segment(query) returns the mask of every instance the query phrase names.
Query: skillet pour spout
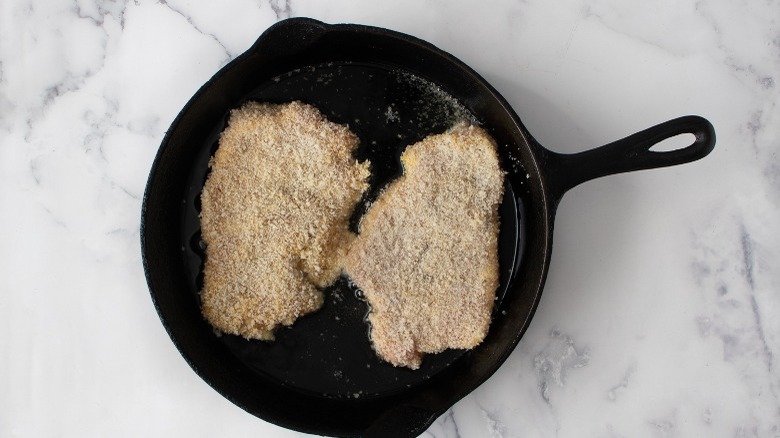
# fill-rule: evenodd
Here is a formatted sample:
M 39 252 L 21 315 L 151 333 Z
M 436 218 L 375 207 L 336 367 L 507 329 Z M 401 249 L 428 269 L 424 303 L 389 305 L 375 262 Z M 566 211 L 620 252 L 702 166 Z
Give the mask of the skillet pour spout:
M 540 299 L 549 267 L 555 211 L 563 193 L 582 182 L 609 174 L 681 164 L 705 157 L 716 142 L 712 125 L 700 116 L 688 116 L 666 122 L 602 147 L 575 154 L 560 154 L 544 148 L 532 137 L 508 102 L 481 76 L 457 58 L 418 38 L 381 28 L 350 24 L 331 25 L 305 18 L 291 18 L 269 27 L 249 50 L 225 66 L 196 92 L 168 129 L 150 171 L 142 206 L 141 239 L 143 262 L 151 297 L 171 340 L 194 371 L 224 397 L 255 416 L 286 428 L 319 435 L 342 436 L 409 437 L 420 435 L 440 415 L 490 377 L 508 357 L 526 331 Z M 375 194 L 399 172 L 398 157 L 406 146 L 451 126 L 454 107 L 463 108 L 495 138 L 506 177 L 499 241 L 500 286 L 489 331 L 482 343 L 470 351 L 452 350 L 426 357 L 420 370 L 399 369 L 380 361 L 371 349 L 363 319 L 367 309 L 344 280 L 325 293 L 329 297 L 321 310 L 298 320 L 291 328 L 278 331 L 276 342 L 249 341 L 228 335 L 217 336 L 201 315 L 199 302 L 204 254 L 200 245 L 199 198 L 213 153 L 230 111 L 250 100 L 274 102 L 302 101 L 318 107 L 330 120 L 349 125 L 362 141 L 357 158 L 371 160 Z M 653 151 L 653 145 L 683 132 L 695 135 L 692 145 L 673 151 Z M 398 116 L 391 124 L 386 115 L 388 107 Z

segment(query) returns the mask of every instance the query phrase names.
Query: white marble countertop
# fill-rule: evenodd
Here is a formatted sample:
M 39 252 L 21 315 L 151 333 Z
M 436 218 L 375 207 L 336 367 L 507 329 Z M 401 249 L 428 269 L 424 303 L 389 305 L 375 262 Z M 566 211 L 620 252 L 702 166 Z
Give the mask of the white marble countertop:
M 494 376 L 437 420 L 423 436 L 431 438 L 482 437 L 780 437 L 780 217 L 780 4 L 776 1 L 498 1 L 483 4 L 467 1 L 319 1 L 83 0 L 61 1 L 4 0 L 0 5 L 0 271 L 0 437 L 178 436 L 289 437 L 301 435 L 259 420 L 222 398 L 187 366 L 164 331 L 150 299 L 141 264 L 139 230 L 141 200 L 151 163 L 166 129 L 187 100 L 218 69 L 247 49 L 263 30 L 282 17 L 307 16 L 330 22 L 353 22 L 383 26 L 421 37 L 454 54 L 477 70 L 509 100 L 533 135 L 544 145 L 559 152 L 583 151 L 680 115 L 699 114 L 713 122 L 719 139 L 712 155 L 684 166 L 607 177 L 582 185 L 565 196 L 558 213 L 550 275 L 535 318 L 516 350 Z

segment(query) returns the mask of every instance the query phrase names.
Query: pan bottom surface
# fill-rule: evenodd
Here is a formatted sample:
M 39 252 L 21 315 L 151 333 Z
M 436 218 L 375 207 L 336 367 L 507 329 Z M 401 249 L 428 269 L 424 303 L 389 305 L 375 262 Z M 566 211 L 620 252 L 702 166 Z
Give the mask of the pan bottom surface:
M 402 172 L 400 156 L 405 148 L 429 135 L 443 132 L 459 120 L 478 121 L 459 101 L 434 84 L 412 73 L 386 65 L 358 63 L 330 63 L 293 70 L 264 82 L 234 107 L 250 100 L 281 103 L 297 100 L 314 105 L 333 122 L 345 124 L 360 138 L 360 148 L 355 152 L 358 159 L 371 161 L 371 188 L 355 211 L 351 226 L 356 232 L 359 220 L 369 204 L 381 193 L 382 189 Z M 274 342 L 251 341 L 235 336 L 215 333 L 224 347 L 243 364 L 255 373 L 288 388 L 318 396 L 347 399 L 383 396 L 406 390 L 426 381 L 469 352 L 462 350 L 451 350 L 425 356 L 421 368 L 416 370 L 394 367 L 378 358 L 371 346 L 366 318 L 369 310 L 359 291 L 344 277 L 325 290 L 325 303 L 320 310 L 298 319 L 291 327 L 278 329 Z M 194 147 L 199 148 L 184 198 L 181 239 L 193 299 L 197 300 L 202 284 L 203 247 L 199 225 L 200 194 L 208 172 L 208 160 L 217 148 L 219 133 L 226 127 L 228 113 L 216 123 L 210 135 Z M 522 206 L 517 203 L 512 184 L 507 182 L 501 210 L 501 232 L 499 240 L 500 282 L 494 313 L 501 312 L 501 299 L 519 262 L 523 236 Z M 502 156 L 505 164 L 509 157 Z

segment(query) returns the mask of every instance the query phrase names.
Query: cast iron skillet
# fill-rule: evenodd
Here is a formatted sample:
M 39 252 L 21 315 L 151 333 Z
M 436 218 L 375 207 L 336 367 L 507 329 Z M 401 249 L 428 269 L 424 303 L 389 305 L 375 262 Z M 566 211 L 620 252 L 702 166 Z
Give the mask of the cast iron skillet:
M 152 167 L 143 201 L 141 232 L 143 260 L 151 296 L 170 337 L 192 368 L 218 392 L 250 413 L 284 427 L 316 434 L 402 437 L 420 435 L 436 417 L 491 376 L 511 352 L 527 328 L 539 300 L 550 259 L 554 213 L 564 192 L 587 180 L 621 172 L 681 164 L 702 158 L 712 150 L 716 138 L 711 123 L 695 115 L 674 119 L 605 146 L 577 154 L 565 155 L 546 150 L 533 139 L 505 100 L 474 71 L 454 57 L 417 38 L 384 29 L 357 25 L 328 25 L 310 19 L 294 18 L 277 23 L 266 31 L 248 51 L 222 69 L 195 94 L 169 128 Z M 372 189 L 363 201 L 369 201 L 401 171 L 398 158 L 403 148 L 466 117 L 482 125 L 497 141 L 507 181 L 501 212 L 500 261 L 501 283 L 489 333 L 483 343 L 471 351 L 452 350 L 425 358 L 420 371 L 395 368 L 379 360 L 370 348 L 364 319 L 367 307 L 345 279 L 327 290 L 323 309 L 298 320 L 292 327 L 279 330 L 274 344 L 216 334 L 200 315 L 198 295 L 202 282 L 203 245 L 199 233 L 199 195 L 228 112 L 248 100 L 279 102 L 299 100 L 316 105 L 333 121 L 347 124 L 362 139 L 357 158 L 372 160 Z M 685 132 L 696 136 L 691 146 L 663 153 L 650 150 L 658 142 Z M 358 207 L 353 226 L 365 208 Z

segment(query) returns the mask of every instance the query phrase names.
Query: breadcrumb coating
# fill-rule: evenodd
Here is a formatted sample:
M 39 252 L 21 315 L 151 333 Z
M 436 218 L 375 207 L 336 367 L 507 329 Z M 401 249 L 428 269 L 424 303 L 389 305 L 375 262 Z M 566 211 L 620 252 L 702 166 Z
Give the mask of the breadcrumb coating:
M 499 205 L 502 197 L 504 173 L 501 169 L 494 140 L 482 128 L 460 123 L 447 133 L 430 136 L 406 149 L 401 158 L 405 173 L 386 188 L 362 219 L 359 236 L 352 245 L 345 260 L 346 272 L 363 292 L 372 309 L 369 315 L 371 341 L 379 356 L 394 365 L 418 369 L 424 353 L 436 353 L 448 348 L 469 349 L 479 344 L 487 334 L 499 279 L 498 264 Z
M 274 329 L 280 325 L 290 326 L 298 318 L 321 307 L 324 294 L 318 289 L 334 282 L 342 270 L 342 260 L 355 236 L 348 230 L 349 219 L 357 203 L 368 187 L 369 162 L 358 162 L 352 155 L 359 140 L 347 127 L 330 122 L 314 107 L 300 102 L 277 104 L 251 102 L 231 112 L 227 128 L 221 135 L 218 149 L 209 164 L 211 170 L 201 194 L 201 234 L 206 244 L 203 288 L 200 295 L 203 315 L 219 331 L 253 339 L 272 340 Z

